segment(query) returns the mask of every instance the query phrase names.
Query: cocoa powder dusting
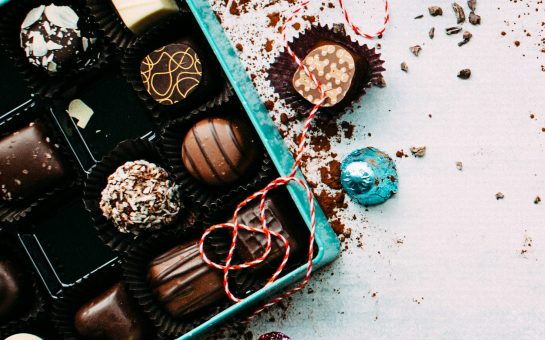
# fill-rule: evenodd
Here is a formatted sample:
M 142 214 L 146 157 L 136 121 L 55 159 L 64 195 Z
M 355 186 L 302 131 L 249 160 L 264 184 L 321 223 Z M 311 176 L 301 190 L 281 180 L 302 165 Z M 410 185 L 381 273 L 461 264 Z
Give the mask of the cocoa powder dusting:
M 338 160 L 333 160 L 328 163 L 328 166 L 322 167 L 320 169 L 320 173 L 322 182 L 330 188 L 337 190 L 343 189 L 340 181 L 341 171 L 341 164 Z

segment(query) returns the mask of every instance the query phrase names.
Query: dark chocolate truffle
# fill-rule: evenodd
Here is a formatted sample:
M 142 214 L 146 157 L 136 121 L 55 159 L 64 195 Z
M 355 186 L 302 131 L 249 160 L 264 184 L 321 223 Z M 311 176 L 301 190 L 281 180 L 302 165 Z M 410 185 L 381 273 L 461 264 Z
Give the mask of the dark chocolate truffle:
M 193 241 L 181 245 L 174 248 L 156 258 L 151 262 L 149 270 L 149 281 L 158 299 L 171 314 L 176 317 L 184 316 L 217 303 L 225 297 L 222 272 L 208 266 L 202 259 L 199 252 L 198 242 Z
M 173 43 L 160 48 L 147 55 L 142 61 L 140 67 L 141 78 L 146 90 L 154 100 L 163 105 L 172 105 L 184 100 L 197 89 L 202 79 L 202 67 L 200 59 L 196 51 L 190 46 L 184 43 Z
M 271 231 L 279 232 L 288 242 L 290 246 L 290 260 L 298 255 L 302 247 L 301 245 L 304 240 L 301 236 L 300 228 L 306 228 L 306 225 L 298 225 L 298 220 L 294 215 L 298 213 L 282 202 L 282 198 L 273 194 L 265 199 L 265 210 L 267 225 Z M 260 233 L 254 233 L 243 230 L 239 230 L 237 245 L 236 249 L 238 254 L 244 262 L 254 261 L 264 254 L 266 246 L 266 237 Z M 258 269 L 267 267 L 276 269 L 285 254 L 285 246 L 281 239 L 271 235 L 272 247 L 267 259 L 253 268 Z M 239 212 L 238 221 L 241 224 L 252 227 L 261 228 L 261 223 L 259 207 L 259 201 L 257 201 L 245 207 Z
M 46 133 L 43 125 L 39 123 L 31 123 L 30 125 L 0 140 L 0 196 L 4 201 L 20 200 L 34 198 L 42 192 L 53 188 L 63 180 L 66 174 L 58 151 L 59 145 L 53 143 Z
M 346 97 L 352 86 L 355 79 L 358 65 L 356 57 L 348 50 L 339 44 L 333 43 L 325 43 L 319 45 L 310 51 L 303 60 L 303 63 L 309 70 L 321 83 L 326 93 L 327 98 L 323 105 L 325 107 L 331 107 L 339 103 Z M 320 99 L 320 92 L 316 85 L 307 75 L 301 68 L 293 75 L 292 84 L 295 90 L 308 101 L 313 104 L 317 104 Z
M 16 267 L 10 260 L 0 260 L 0 320 L 7 318 L 17 309 L 19 300 L 21 295 L 21 289 L 23 282 L 23 273 L 19 270 Z
M 59 72 L 65 65 L 74 61 L 76 57 L 86 51 L 89 45 L 93 41 L 84 36 L 78 26 L 79 17 L 73 9 L 68 6 L 56 6 L 52 4 L 47 6 L 43 5 L 33 9 L 29 12 L 21 25 L 21 30 L 20 35 L 21 45 L 30 63 L 42 67 L 51 73 Z
M 124 340 L 128 339 L 135 340 L 142 340 L 150 338 L 146 325 L 146 321 L 138 309 L 138 305 L 130 297 L 121 283 L 117 283 L 112 287 L 102 294 L 93 299 L 81 307 L 76 314 L 75 319 L 75 327 L 78 333 L 82 336 L 89 339 Z
M 138 160 L 125 163 L 109 176 L 107 184 L 101 195 L 99 204 L 104 216 L 113 222 L 120 232 L 138 234 L 143 230 L 155 230 L 172 223 L 176 218 L 180 210 L 181 205 L 178 192 L 178 186 L 171 181 L 166 170 L 152 163 L 142 160 Z
M 215 117 L 204 119 L 195 124 L 186 135 L 183 141 L 181 155 L 183 163 L 190 174 L 196 178 L 209 184 L 216 185 L 231 183 L 236 181 L 245 175 L 256 159 L 257 153 L 257 147 L 253 133 L 245 123 L 238 119 L 228 119 Z

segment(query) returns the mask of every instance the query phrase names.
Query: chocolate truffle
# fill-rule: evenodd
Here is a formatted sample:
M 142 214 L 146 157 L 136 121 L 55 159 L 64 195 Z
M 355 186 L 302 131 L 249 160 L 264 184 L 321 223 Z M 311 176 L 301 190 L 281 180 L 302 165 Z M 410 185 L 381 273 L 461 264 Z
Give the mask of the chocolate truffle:
M 146 56 L 142 61 L 140 67 L 141 78 L 146 90 L 154 100 L 163 105 L 172 105 L 184 100 L 197 89 L 202 79 L 202 67 L 200 59 L 196 51 L 190 46 L 184 43 L 173 43 L 155 50 Z
M 59 71 L 66 65 L 73 62 L 77 56 L 86 51 L 89 45 L 94 39 L 89 39 L 83 35 L 78 26 L 79 17 L 73 9 L 68 6 L 56 6 L 52 4 L 47 6 L 43 5 L 33 9 L 29 12 L 21 25 L 21 30 L 20 35 L 21 45 L 30 63 L 42 67 L 52 74 Z
M 117 283 L 105 292 L 88 302 L 79 309 L 75 317 L 75 327 L 78 333 L 87 339 L 126 340 L 126 339 L 137 340 L 150 339 L 146 325 L 146 321 L 138 309 L 137 305 L 127 293 L 125 288 L 121 283 Z
M 174 0 L 112 0 L 113 5 L 123 22 L 129 30 L 136 34 L 142 33 L 146 29 L 152 26 L 166 17 L 173 14 L 177 13 L 179 9 Z
M 301 245 L 304 240 L 296 229 L 307 228 L 304 224 L 298 225 L 300 219 L 294 217 L 299 213 L 281 201 L 285 198 L 275 195 L 271 195 L 266 197 L 265 204 L 265 210 L 267 225 L 271 231 L 279 232 L 289 243 L 290 247 L 290 260 L 298 255 L 301 249 Z M 266 237 L 260 233 L 254 233 L 243 230 L 239 230 L 237 245 L 237 253 L 245 263 L 255 260 L 264 254 L 266 246 Z M 285 246 L 280 238 L 271 235 L 272 247 L 267 259 L 253 268 L 257 269 L 264 268 L 276 268 L 285 254 Z M 239 212 L 238 219 L 238 223 L 253 227 L 261 228 L 261 223 L 259 207 L 259 201 L 257 201 L 245 207 Z
M 172 223 L 176 218 L 181 207 L 178 191 L 178 186 L 171 181 L 167 172 L 155 164 L 142 160 L 128 162 L 117 168 L 115 172 L 108 177 L 107 185 L 102 192 L 99 204 L 104 216 L 113 222 L 120 232 L 138 234 L 143 230 L 155 230 Z
M 173 316 L 180 317 L 217 303 L 225 297 L 222 272 L 208 266 L 202 259 L 199 252 L 198 242 L 192 241 L 173 248 L 152 261 L 149 268 L 149 280 L 154 292 L 158 299 Z
M 312 49 L 303 59 L 303 63 L 309 70 L 321 83 L 326 93 L 327 98 L 323 105 L 325 107 L 331 107 L 341 102 L 348 94 L 357 79 L 360 58 L 355 55 L 341 45 L 334 43 L 323 43 Z M 316 85 L 307 75 L 303 69 L 298 69 L 294 75 L 292 81 L 293 88 L 304 98 L 312 104 L 317 104 L 320 99 L 320 92 Z
M 5 339 L 6 340 L 43 340 L 43 339 L 35 335 L 27 333 L 19 333 L 10 336 Z
M 253 133 L 245 123 L 238 119 L 230 119 L 216 117 L 201 120 L 190 129 L 183 141 L 181 153 L 182 161 L 188 172 L 194 177 L 206 183 L 214 185 L 220 185 L 235 182 L 246 174 L 257 158 L 257 144 Z
M 31 123 L 30 125 L 5 137 L 0 140 L 0 197 L 5 201 L 29 199 L 33 198 L 45 191 L 53 188 L 65 179 L 66 173 L 59 154 L 59 145 L 54 143 L 47 135 L 42 123 Z
M 16 267 L 11 261 L 5 259 L 0 261 L 0 320 L 7 318 L 16 311 L 21 294 L 21 289 L 23 282 L 23 273 L 19 270 Z

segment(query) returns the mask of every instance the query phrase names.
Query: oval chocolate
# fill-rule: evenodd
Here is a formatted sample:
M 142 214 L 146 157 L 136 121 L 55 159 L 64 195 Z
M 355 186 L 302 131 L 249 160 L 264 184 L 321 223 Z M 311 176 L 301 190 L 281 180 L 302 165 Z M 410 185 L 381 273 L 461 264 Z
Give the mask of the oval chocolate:
M 256 148 L 254 134 L 245 123 L 237 119 L 227 119 L 215 117 L 202 120 L 193 126 L 186 135 L 183 141 L 181 153 L 182 161 L 188 172 L 194 177 L 209 184 L 216 185 L 231 183 L 243 177 L 256 159 Z

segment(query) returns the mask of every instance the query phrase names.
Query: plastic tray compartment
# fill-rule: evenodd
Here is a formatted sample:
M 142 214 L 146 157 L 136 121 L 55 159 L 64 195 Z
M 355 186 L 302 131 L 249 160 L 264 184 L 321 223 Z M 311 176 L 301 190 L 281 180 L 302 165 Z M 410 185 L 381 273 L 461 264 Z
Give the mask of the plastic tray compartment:
M 294 160 L 281 137 L 269 114 L 240 61 L 234 49 L 216 17 L 210 5 L 208 0 L 186 0 L 187 3 L 239 98 L 243 106 L 264 144 L 281 176 L 287 175 L 292 167 Z M 198 327 L 178 338 L 180 340 L 199 338 L 222 323 L 253 310 L 275 295 L 303 279 L 306 269 L 306 264 L 282 277 L 272 284 L 253 294 L 241 302 L 234 305 L 223 311 Z M 316 247 L 314 265 L 315 270 L 331 262 L 337 258 L 340 250 L 339 242 L 322 210 L 318 207 L 316 211 Z M 288 189 L 307 226 L 310 226 L 309 212 L 305 191 L 297 187 L 289 185 Z M 297 176 L 303 178 L 302 174 L 298 172 Z

